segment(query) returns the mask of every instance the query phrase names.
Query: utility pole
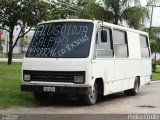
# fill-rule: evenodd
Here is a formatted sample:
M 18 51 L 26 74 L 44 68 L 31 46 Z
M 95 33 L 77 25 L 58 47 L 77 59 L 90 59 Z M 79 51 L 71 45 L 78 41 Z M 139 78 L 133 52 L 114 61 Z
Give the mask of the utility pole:
M 146 6 L 151 6 L 152 7 L 151 14 L 150 26 L 150 30 L 152 26 L 153 15 L 153 11 L 154 7 L 160 7 L 159 5 L 148 5 Z
M 151 32 L 151 31 L 152 24 L 153 16 L 154 7 L 160 7 L 158 4 L 158 6 L 156 5 L 148 5 L 146 6 L 151 6 L 152 7 L 151 11 L 151 15 L 150 26 L 149 32 Z
M 152 4 L 151 8 L 152 6 L 151 12 L 151 16 L 150 25 L 149 32 L 151 32 L 152 23 L 153 17 L 153 12 L 154 6 Z
M 149 33 L 151 33 L 152 24 L 153 18 L 154 7 L 160 7 L 160 5 L 148 5 L 146 6 L 151 6 L 152 7 L 151 10 L 151 18 L 150 22 Z

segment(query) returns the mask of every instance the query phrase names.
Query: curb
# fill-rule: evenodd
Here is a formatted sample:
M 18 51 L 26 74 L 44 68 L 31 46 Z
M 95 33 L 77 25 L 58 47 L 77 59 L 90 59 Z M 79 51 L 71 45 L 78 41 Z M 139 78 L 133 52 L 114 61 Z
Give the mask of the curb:
M 12 59 L 12 62 L 22 62 L 24 60 L 22 59 Z M 0 62 L 8 62 L 8 59 L 4 58 L 0 58 Z
M 153 81 L 149 82 L 152 84 L 153 83 L 160 83 L 160 80 L 156 80 L 158 81 Z

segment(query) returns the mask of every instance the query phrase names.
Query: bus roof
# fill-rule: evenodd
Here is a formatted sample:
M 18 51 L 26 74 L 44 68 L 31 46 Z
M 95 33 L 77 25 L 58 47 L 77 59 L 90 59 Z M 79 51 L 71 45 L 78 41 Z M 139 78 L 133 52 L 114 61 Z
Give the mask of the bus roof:
M 47 23 L 62 22 L 90 22 L 99 24 L 102 28 L 102 26 L 108 27 L 112 27 L 111 28 L 123 30 L 132 32 L 139 33 L 145 35 L 149 36 L 148 35 L 148 33 L 143 31 L 137 30 L 135 29 L 122 26 L 113 24 L 111 23 L 105 22 L 98 20 L 96 20 L 92 19 L 94 20 L 86 19 L 59 19 L 61 20 L 56 20 L 46 21 L 39 23 L 40 24 L 38 25 Z

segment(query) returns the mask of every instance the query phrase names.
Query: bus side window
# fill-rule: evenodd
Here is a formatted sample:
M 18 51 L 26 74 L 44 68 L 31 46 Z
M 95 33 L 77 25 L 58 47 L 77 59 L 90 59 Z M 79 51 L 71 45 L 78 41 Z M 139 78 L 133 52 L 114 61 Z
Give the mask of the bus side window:
M 149 46 L 148 40 L 147 37 L 148 36 L 140 35 L 140 41 L 141 53 L 141 57 L 144 58 L 149 58 L 150 57 Z
M 97 48 L 97 57 L 102 57 L 111 58 L 115 55 L 113 53 L 112 40 L 111 29 L 109 28 L 103 28 L 103 31 L 106 30 L 107 36 L 106 34 L 107 39 L 108 40 L 104 42 L 100 39 L 98 39 Z M 104 35 L 103 37 L 105 37 Z M 100 36 L 99 38 L 101 38 Z
M 127 58 L 129 55 L 128 48 L 127 33 L 125 31 L 115 30 L 114 29 L 113 38 L 113 43 L 115 55 L 116 58 Z

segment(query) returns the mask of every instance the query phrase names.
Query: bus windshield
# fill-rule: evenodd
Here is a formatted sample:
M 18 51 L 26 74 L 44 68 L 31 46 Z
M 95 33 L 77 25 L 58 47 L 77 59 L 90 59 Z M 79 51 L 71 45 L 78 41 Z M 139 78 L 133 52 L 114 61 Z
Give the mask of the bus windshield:
M 85 58 L 89 56 L 90 47 L 92 34 L 93 28 L 93 23 L 85 22 L 57 22 L 55 23 L 50 23 L 40 24 L 37 29 L 30 44 L 25 56 L 27 57 L 46 58 Z

